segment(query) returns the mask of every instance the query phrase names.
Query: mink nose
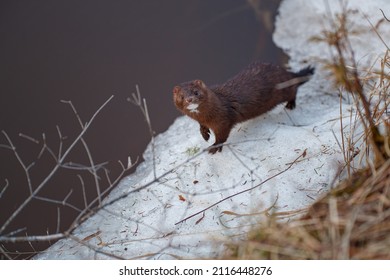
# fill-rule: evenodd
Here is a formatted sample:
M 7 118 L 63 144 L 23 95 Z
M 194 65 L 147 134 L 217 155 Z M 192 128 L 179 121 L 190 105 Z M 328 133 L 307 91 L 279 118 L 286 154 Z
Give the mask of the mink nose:
M 187 103 L 192 103 L 193 99 L 192 97 L 188 97 L 185 99 Z

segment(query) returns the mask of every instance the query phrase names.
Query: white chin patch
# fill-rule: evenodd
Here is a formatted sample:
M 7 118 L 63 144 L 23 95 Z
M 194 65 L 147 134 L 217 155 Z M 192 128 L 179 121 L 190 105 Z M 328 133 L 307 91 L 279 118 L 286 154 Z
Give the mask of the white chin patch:
M 187 108 L 191 113 L 199 113 L 199 110 L 197 109 L 199 106 L 199 104 L 196 104 L 192 103 L 188 105 Z

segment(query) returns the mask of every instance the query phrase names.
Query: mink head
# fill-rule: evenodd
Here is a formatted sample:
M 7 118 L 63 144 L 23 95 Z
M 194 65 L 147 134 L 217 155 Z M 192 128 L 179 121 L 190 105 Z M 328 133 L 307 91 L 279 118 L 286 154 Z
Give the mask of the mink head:
M 195 81 L 186 82 L 174 87 L 173 92 L 173 96 L 174 102 L 177 108 L 187 114 L 190 113 L 199 113 L 199 107 L 203 102 L 207 100 L 207 88 L 205 84 L 200 80 L 193 80 Z

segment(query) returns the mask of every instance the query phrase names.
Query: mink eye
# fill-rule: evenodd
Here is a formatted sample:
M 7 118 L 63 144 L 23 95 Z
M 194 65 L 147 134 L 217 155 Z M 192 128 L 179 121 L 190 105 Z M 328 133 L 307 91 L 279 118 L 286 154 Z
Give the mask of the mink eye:
M 194 90 L 193 93 L 195 96 L 199 96 L 199 91 L 198 90 Z

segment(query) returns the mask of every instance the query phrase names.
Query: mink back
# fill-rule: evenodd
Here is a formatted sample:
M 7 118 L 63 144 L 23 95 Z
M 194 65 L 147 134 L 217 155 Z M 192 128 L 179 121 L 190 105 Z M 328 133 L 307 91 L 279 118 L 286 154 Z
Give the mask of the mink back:
M 288 71 L 281 67 L 276 65 L 265 63 L 255 62 L 221 85 L 211 86 L 210 88 L 220 99 L 225 101 L 236 114 L 236 122 L 244 121 L 264 113 L 270 110 L 282 102 L 295 100 L 297 88 L 298 84 L 284 89 L 275 89 L 276 85 L 295 78 L 297 75 Z

